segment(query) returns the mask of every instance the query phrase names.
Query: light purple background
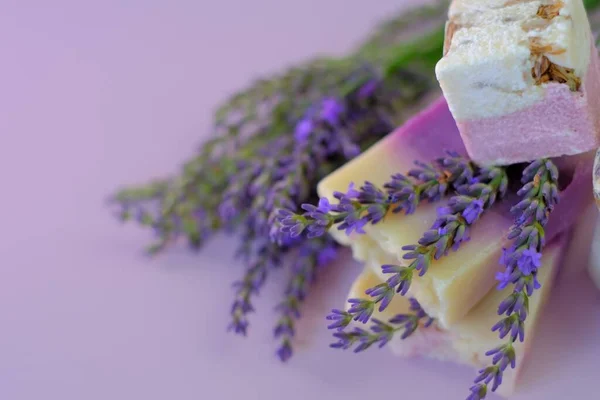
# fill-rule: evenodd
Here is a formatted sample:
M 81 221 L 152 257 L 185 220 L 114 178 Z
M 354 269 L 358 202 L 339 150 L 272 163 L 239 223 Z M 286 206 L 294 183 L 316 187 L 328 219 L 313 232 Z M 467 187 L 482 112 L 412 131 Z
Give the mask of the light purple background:
M 325 273 L 308 303 L 294 360 L 282 367 L 273 356 L 271 305 L 280 297 L 285 276 L 276 276 L 258 301 L 250 337 L 244 340 L 224 333 L 232 294 L 230 285 L 242 272 L 230 256 L 235 243 L 220 237 L 198 256 L 179 249 L 151 261 L 140 252 L 151 237 L 134 226 L 123 227 L 114 221 L 102 201 L 121 183 L 134 183 L 171 172 L 194 150 L 209 126 L 213 105 L 254 78 L 319 53 L 343 53 L 377 21 L 403 4 L 400 0 L 361 1 L 357 0 L 83 1 L 2 1 L 0 8 L 0 204 L 2 209 L 0 251 L 0 400 L 262 399 L 363 399 L 406 395 L 410 399 L 463 399 L 473 374 L 470 370 L 425 360 L 408 362 L 380 350 L 361 355 L 331 351 L 323 317 L 331 307 L 340 306 L 349 284 L 360 268 L 347 259 Z M 600 354 L 600 298 L 581 271 L 562 280 L 544 316 L 520 393 L 515 399 L 545 400 L 594 396 L 589 392 L 596 387 Z

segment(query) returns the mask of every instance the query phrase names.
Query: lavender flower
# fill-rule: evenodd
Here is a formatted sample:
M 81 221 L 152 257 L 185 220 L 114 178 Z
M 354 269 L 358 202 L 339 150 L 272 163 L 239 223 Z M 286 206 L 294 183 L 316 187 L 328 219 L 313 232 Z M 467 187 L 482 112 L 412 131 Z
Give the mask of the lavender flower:
M 340 122 L 340 118 L 344 111 L 344 106 L 337 99 L 333 98 L 325 98 L 322 103 L 321 118 L 325 121 L 330 125 L 334 127 Z M 362 93 L 362 89 L 359 93 L 359 97 Z
M 462 217 L 467 221 L 465 222 L 470 225 L 474 223 L 479 217 L 483 212 L 484 208 L 484 204 L 483 200 L 479 199 L 471 200 L 462 213 Z
M 362 100 L 366 99 L 371 98 L 377 89 L 379 84 L 380 83 L 375 80 L 371 80 L 362 86 L 358 93 L 359 98 Z
M 279 250 L 275 244 L 267 243 L 258 251 L 258 257 L 251 263 L 242 280 L 234 283 L 234 287 L 236 290 L 236 296 L 231 309 L 231 313 L 232 321 L 227 329 L 243 336 L 247 335 L 247 329 L 249 324 L 247 316 L 255 310 L 251 302 L 251 296 L 259 293 L 266 280 L 268 272 L 271 268 L 279 263 Z
M 341 310 L 337 309 L 333 309 L 326 319 L 333 322 L 326 328 L 331 329 L 340 329 L 344 328 L 350 324 L 354 317 L 353 315 L 346 311 Z
M 492 391 L 495 391 L 502 381 L 502 376 L 501 372 L 500 367 L 496 366 L 491 366 L 479 370 L 479 374 L 475 381 L 476 385 L 474 387 L 477 386 L 479 390 L 476 390 L 481 397 L 480 390 L 484 387 L 483 394 L 485 395 L 487 391 L 486 385 L 492 382 Z M 486 384 L 479 386 L 479 382 L 483 382 Z M 472 386 L 471 390 L 473 390 Z
M 312 132 L 314 127 L 312 120 L 308 119 L 301 119 L 297 124 L 295 128 L 294 136 L 297 142 L 305 142 L 309 136 Z
M 517 260 L 517 265 L 519 269 L 523 275 L 531 275 L 535 271 L 541 266 L 541 253 L 539 253 L 535 247 L 531 247 L 523 250 L 520 257 Z
M 420 327 L 428 328 L 435 321 L 428 316 L 415 299 L 411 298 L 410 314 L 400 314 L 393 317 L 386 323 L 374 318 L 371 320 L 372 324 L 368 330 L 356 327 L 348 332 L 344 330 L 350 323 L 352 319 L 361 320 L 353 316 L 352 311 L 344 312 L 346 311 L 335 310 L 326 318 L 334 323 L 328 327 L 337 330 L 333 335 L 338 341 L 329 346 L 333 348 L 348 349 L 356 344 L 354 351 L 357 353 L 366 350 L 376 343 L 379 348 L 385 346 L 398 332 L 402 340 L 409 337 Z
M 403 211 L 407 214 L 413 213 L 420 202 L 426 200 L 431 202 L 440 200 L 452 188 L 457 190 L 470 180 L 473 174 L 473 165 L 456 153 L 450 152 L 447 156 L 436 160 L 432 164 L 415 163 L 418 168 L 409 171 L 408 176 L 397 174 L 393 175 L 390 181 L 384 184 L 382 190 L 369 181 L 357 190 L 352 182 L 345 193 L 337 192 L 333 195 L 338 204 L 330 204 L 328 199 L 321 198 L 318 207 L 305 203 L 301 207 L 305 212 L 301 215 L 288 210 L 279 210 L 276 219 L 281 227 L 281 234 L 296 237 L 304 234 L 308 237 L 315 237 L 323 235 L 333 226 L 349 235 L 355 232 L 362 234 L 367 224 L 376 224 L 382 220 L 389 211 L 396 213 Z M 484 206 L 476 202 L 466 211 L 473 219 L 480 211 L 476 208 Z
M 282 342 L 281 346 L 279 348 L 276 353 L 278 357 L 282 362 L 286 362 L 287 361 L 291 358 L 293 354 L 293 351 L 290 340 L 284 339 Z
M 516 368 L 516 353 L 513 343 L 518 340 L 523 342 L 525 338 L 525 323 L 528 313 L 529 298 L 541 285 L 537 280 L 537 272 L 541 265 L 541 254 L 544 243 L 544 229 L 551 212 L 558 201 L 558 170 L 550 160 L 542 159 L 533 162 L 524 169 L 522 180 L 523 186 L 517 193 L 524 199 L 511 209 L 515 215 L 515 222 L 508 236 L 513 242 L 509 249 L 504 249 L 500 262 L 506 269 L 497 275 L 500 290 L 513 284 L 513 292 L 499 305 L 498 314 L 506 316 L 492 327 L 492 331 L 497 331 L 501 339 L 508 338 L 507 342 L 485 353 L 492 358 L 492 365 L 481 370 L 475 381 L 476 385 L 472 387 L 468 400 L 480 400 L 485 398 L 490 384 L 493 393 L 502 382 L 503 373 L 508 366 Z
M 471 393 L 467 398 L 467 400 L 481 400 L 485 398 L 487 394 L 487 384 L 474 384 L 470 389 Z

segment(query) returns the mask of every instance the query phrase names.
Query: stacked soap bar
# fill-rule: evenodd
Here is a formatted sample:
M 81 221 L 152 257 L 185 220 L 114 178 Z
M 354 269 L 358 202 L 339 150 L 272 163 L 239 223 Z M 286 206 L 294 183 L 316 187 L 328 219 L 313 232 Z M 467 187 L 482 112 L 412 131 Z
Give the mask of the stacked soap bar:
M 451 327 L 446 329 L 436 325 L 425 327 L 421 326 L 414 334 L 404 340 L 397 337 L 393 338 L 389 345 L 394 353 L 404 356 L 422 356 L 469 365 L 479 370 L 489 364 L 489 358 L 484 354 L 504 342 L 490 329 L 500 318 L 497 314 L 498 305 L 511 293 L 511 287 L 502 291 L 496 290 L 491 291 L 463 318 Z M 560 263 L 567 239 L 566 235 L 559 238 L 546 248 L 538 277 L 542 285 L 541 289 L 531 298 L 525 331 L 525 342 L 516 342 L 516 369 L 509 369 L 504 373 L 503 382 L 497 393 L 506 397 L 512 394 L 532 341 L 538 320 L 544 304 L 548 298 L 554 276 Z M 367 263 L 364 271 L 355 281 L 350 291 L 349 298 L 364 298 L 364 291 L 382 282 L 381 278 L 376 275 Z M 373 316 L 382 321 L 386 321 L 399 314 L 410 314 L 409 301 L 405 297 L 396 296 L 384 312 L 375 312 Z M 485 266 L 490 269 L 494 269 L 494 263 Z
M 472 159 L 483 164 L 510 164 L 546 157 L 554 157 L 587 152 L 600 146 L 600 113 L 597 109 L 600 99 L 600 78 L 598 54 L 593 42 L 589 22 L 581 0 L 526 1 L 504 0 L 454 0 L 449 11 L 444 56 L 436 66 L 436 74 L 453 115 L 457 122 L 467 150 Z
M 452 253 L 434 262 L 425 276 L 413 278 L 410 292 L 431 316 L 435 317 L 441 327 L 449 327 L 461 320 L 490 290 L 495 284 L 495 275 L 501 268 L 498 264 L 502 249 L 508 244 L 506 236 L 514 218 L 508 211 L 511 200 L 498 205 L 484 214 L 471 231 L 471 241 L 463 244 L 459 252 Z M 441 98 L 428 109 L 373 146 L 359 157 L 328 176 L 318 186 L 319 195 L 332 199 L 334 191 L 344 191 L 352 181 L 358 186 L 367 180 L 381 187 L 394 173 L 407 173 L 414 165 L 414 159 L 427 162 L 444 155 L 444 150 L 453 150 L 465 154 L 458 130 L 445 101 Z M 436 208 L 445 204 L 440 202 L 435 204 L 424 204 L 419 206 L 416 213 L 410 215 L 389 213 L 380 223 L 365 226 L 365 234 L 354 233 L 349 236 L 334 227 L 329 231 L 340 243 L 352 247 L 354 257 L 373 266 L 380 279 L 388 278 L 381 273 L 380 264 L 408 264 L 408 260 L 403 260 L 403 246 L 417 243 L 422 234 L 431 227 L 437 216 Z M 548 241 L 571 226 L 582 208 L 590 202 L 589 183 L 591 164 L 589 157 L 578 156 L 564 163 L 563 171 L 574 169 L 570 182 L 562 189 L 561 200 L 555 211 L 556 218 L 551 218 L 546 234 Z

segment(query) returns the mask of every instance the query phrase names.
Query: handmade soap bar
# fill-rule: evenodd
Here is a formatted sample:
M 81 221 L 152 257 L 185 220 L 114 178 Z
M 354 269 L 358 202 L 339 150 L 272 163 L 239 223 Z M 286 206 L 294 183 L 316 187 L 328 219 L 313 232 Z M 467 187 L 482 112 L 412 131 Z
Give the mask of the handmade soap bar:
M 590 27 L 582 0 L 526 1 L 496 0 L 454 0 L 450 8 L 446 31 L 445 54 L 436 67 L 436 74 L 471 158 L 483 164 L 509 164 L 547 157 L 578 154 L 597 148 L 600 144 L 600 114 L 597 109 L 600 99 L 600 75 L 597 51 L 593 43 Z
M 499 304 L 512 292 L 510 287 L 501 291 L 493 289 L 461 320 L 447 330 L 435 324 L 427 328 L 421 327 L 411 336 L 404 340 L 397 337 L 393 338 L 389 345 L 395 354 L 408 357 L 413 356 L 422 356 L 474 366 L 478 370 L 488 365 L 490 358 L 485 355 L 486 352 L 504 343 L 491 328 L 500 318 L 496 312 Z M 516 369 L 507 369 L 504 375 L 503 382 L 497 392 L 505 397 L 512 394 L 534 336 L 534 332 L 545 301 L 549 296 L 553 278 L 560 262 L 566 241 L 564 235 L 545 249 L 538 277 L 543 287 L 530 298 L 529 311 L 525 327 L 525 339 L 523 343 L 517 342 L 515 346 L 517 358 Z M 355 281 L 350 291 L 349 298 L 364 297 L 364 291 L 368 288 L 381 283 L 380 278 L 367 266 L 364 271 Z M 386 310 L 382 313 L 375 311 L 373 317 L 385 321 L 398 314 L 410 313 L 408 299 L 396 296 Z
M 472 240 L 462 245 L 460 251 L 449 255 L 433 263 L 425 277 L 414 277 L 410 292 L 431 315 L 437 318 L 442 326 L 450 326 L 466 314 L 488 291 L 494 284 L 494 277 L 499 268 L 498 261 L 513 219 L 506 208 L 512 203 L 507 201 L 486 213 L 472 229 Z M 380 186 L 394 173 L 406 173 L 413 165 L 413 160 L 429 161 L 435 157 L 443 155 L 444 148 L 464 152 L 455 123 L 443 99 L 373 146 L 359 157 L 337 170 L 321 181 L 318 187 L 319 194 L 333 200 L 333 191 L 345 191 L 351 181 L 359 185 L 366 179 Z M 353 233 L 350 237 L 334 227 L 329 232 L 342 244 L 352 246 L 355 258 L 365 262 L 378 257 L 382 264 L 408 264 L 401 258 L 403 245 L 416 244 L 419 238 L 433 223 L 436 217 L 436 207 L 441 206 L 442 202 L 436 204 L 423 204 L 411 215 L 389 213 L 379 224 L 365 226 L 365 235 Z M 584 155 L 565 160 L 561 169 L 567 176 L 575 169 L 571 182 L 561 193 L 561 201 L 554 211 L 556 218 L 551 218 L 546 235 L 549 240 L 572 225 L 583 207 L 591 201 L 589 178 L 592 166 L 591 155 Z M 381 274 L 379 267 L 376 272 Z

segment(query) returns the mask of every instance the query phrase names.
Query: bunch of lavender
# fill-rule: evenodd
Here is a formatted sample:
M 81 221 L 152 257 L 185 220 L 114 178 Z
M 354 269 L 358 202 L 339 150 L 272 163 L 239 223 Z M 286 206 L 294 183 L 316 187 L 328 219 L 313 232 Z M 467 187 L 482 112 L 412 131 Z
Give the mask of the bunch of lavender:
M 384 311 L 397 292 L 404 296 L 410 287 L 414 273 L 418 270 L 419 276 L 424 276 L 432 262 L 446 255 L 452 250 L 457 251 L 461 244 L 468 240 L 470 227 L 478 220 L 483 212 L 493 206 L 498 198 L 502 198 L 506 193 L 508 185 L 508 177 L 504 168 L 500 167 L 485 167 L 476 169 L 474 176 L 464 183 L 456 188 L 457 195 L 449 199 L 447 205 L 438 209 L 438 216 L 431 229 L 424 233 L 417 245 L 404 246 L 403 250 L 408 252 L 402 257 L 407 260 L 411 260 L 409 266 L 391 265 L 382 265 L 382 273 L 392 275 L 387 281 L 366 290 L 367 299 L 354 298 L 349 300 L 350 307 L 347 311 L 333 310 L 328 319 L 338 321 L 329 328 L 343 329 L 348 326 L 352 320 L 367 323 L 370 319 L 377 305 L 380 312 Z
M 511 246 L 503 252 L 501 263 L 505 268 L 504 272 L 496 274 L 500 283 L 498 289 L 502 290 L 512 284 L 513 292 L 499 305 L 498 315 L 506 315 L 491 329 L 498 332 L 501 339 L 507 338 L 507 343 L 489 351 L 485 354 L 492 357 L 492 365 L 480 370 L 467 400 L 480 400 L 486 397 L 490 384 L 492 392 L 496 390 L 502 382 L 503 373 L 509 365 L 514 369 L 516 365 L 516 356 L 514 344 L 517 340 L 523 342 L 525 333 L 525 321 L 528 314 L 529 299 L 540 286 L 537 277 L 537 271 L 541 265 L 542 249 L 544 245 L 544 230 L 551 212 L 558 201 L 558 169 L 550 160 L 544 159 L 533 162 L 524 169 L 522 180 L 523 186 L 517 193 L 524 199 L 512 208 L 517 217 L 508 237 L 513 241 Z
M 125 188 L 113 196 L 120 219 L 136 221 L 154 232 L 156 240 L 149 248 L 150 254 L 157 254 L 178 240 L 185 240 L 194 249 L 201 249 L 214 234 L 221 231 L 236 233 L 242 238 L 238 254 L 247 270 L 235 285 L 236 295 L 231 311 L 232 319 L 230 330 L 245 335 L 249 327 L 248 316 L 254 310 L 252 299 L 262 288 L 271 270 L 285 265 L 293 271 L 282 305 L 276 308 L 281 315 L 274 332 L 282 342 L 277 354 L 286 360 L 291 353 L 291 339 L 295 331 L 293 322 L 299 315 L 299 308 L 320 265 L 331 259 L 335 248 L 329 238 L 279 237 L 278 244 L 271 241 L 274 211 L 280 208 L 296 209 L 296 205 L 316 200 L 315 185 L 319 180 L 392 130 L 417 108 L 426 94 L 436 86 L 432 67 L 441 51 L 441 42 L 423 43 L 431 29 L 438 30 L 444 10 L 431 8 L 421 14 L 413 13 L 411 18 L 400 16 L 385 24 L 354 53 L 342 59 L 322 58 L 292 69 L 271 79 L 259 80 L 248 89 L 233 96 L 216 112 L 212 138 L 204 143 L 196 155 L 184 164 L 180 174 L 136 187 Z M 436 27 L 409 36 L 408 28 L 419 21 Z

